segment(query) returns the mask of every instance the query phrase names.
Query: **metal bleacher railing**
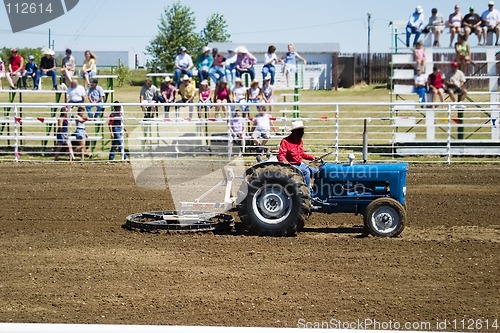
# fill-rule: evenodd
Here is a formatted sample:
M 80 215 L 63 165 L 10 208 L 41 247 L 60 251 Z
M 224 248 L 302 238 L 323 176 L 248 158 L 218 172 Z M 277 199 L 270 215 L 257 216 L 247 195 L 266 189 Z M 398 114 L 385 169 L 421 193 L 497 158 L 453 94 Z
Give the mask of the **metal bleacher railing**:
M 500 162 L 500 131 L 498 125 L 500 114 L 500 103 L 482 102 L 456 104 L 450 103 L 424 104 L 404 101 L 395 103 L 273 103 L 272 119 L 276 129 L 266 146 L 271 153 L 276 153 L 280 141 L 288 132 L 292 121 L 297 118 L 303 119 L 307 127 L 304 145 L 307 151 L 315 155 L 333 151 L 332 159 L 341 162 L 347 160 L 347 153 L 361 153 L 365 119 L 367 121 L 368 151 L 370 161 L 397 159 L 408 161 L 449 163 L 462 160 L 486 162 Z M 143 117 L 142 105 L 138 103 L 124 103 L 122 116 L 128 135 L 123 142 L 127 158 L 148 158 L 157 156 L 188 159 L 194 156 L 221 160 L 239 156 L 254 161 L 256 151 L 249 132 L 258 104 L 249 104 L 251 117 L 246 120 L 247 132 L 244 151 L 241 142 L 231 139 L 227 120 L 222 114 L 215 115 L 213 106 L 207 111 L 203 109 L 198 119 L 197 104 L 158 104 L 158 118 L 147 119 Z M 58 112 L 54 117 L 53 110 L 66 105 L 55 103 L 0 103 L 1 108 L 10 109 L 10 113 L 0 118 L 0 160 L 33 161 L 53 161 Z M 107 108 L 102 118 L 89 118 L 86 123 L 89 145 L 87 152 L 93 156 L 93 160 L 106 161 L 112 144 L 108 127 L 110 103 L 103 103 Z M 75 123 L 70 116 L 70 133 L 74 133 Z M 240 108 L 242 104 L 227 104 L 228 109 Z M 164 108 L 170 105 L 170 114 L 164 114 Z M 179 107 L 179 118 L 175 118 L 175 107 Z M 189 119 L 189 108 L 196 109 Z M 74 108 L 70 114 L 77 115 Z

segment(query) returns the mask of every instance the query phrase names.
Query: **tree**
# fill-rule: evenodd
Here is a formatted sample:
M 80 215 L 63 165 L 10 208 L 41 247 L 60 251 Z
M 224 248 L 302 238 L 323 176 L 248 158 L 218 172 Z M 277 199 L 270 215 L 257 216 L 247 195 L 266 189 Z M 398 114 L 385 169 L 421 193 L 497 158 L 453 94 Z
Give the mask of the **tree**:
M 206 20 L 206 27 L 202 30 L 200 38 L 203 43 L 203 45 L 207 45 L 212 42 L 229 42 L 231 35 L 227 31 L 228 26 L 224 17 L 224 16 L 218 13 L 214 13 Z
M 196 54 L 202 45 L 199 37 L 195 30 L 195 19 L 194 14 L 189 7 L 183 5 L 179 2 L 175 2 L 170 6 L 165 8 L 164 12 L 160 18 L 160 22 L 158 26 L 159 32 L 146 49 L 153 57 L 152 64 L 154 66 L 153 71 L 157 69 L 164 70 L 171 72 L 174 70 L 174 59 L 178 52 L 180 46 L 185 46 L 191 54 Z

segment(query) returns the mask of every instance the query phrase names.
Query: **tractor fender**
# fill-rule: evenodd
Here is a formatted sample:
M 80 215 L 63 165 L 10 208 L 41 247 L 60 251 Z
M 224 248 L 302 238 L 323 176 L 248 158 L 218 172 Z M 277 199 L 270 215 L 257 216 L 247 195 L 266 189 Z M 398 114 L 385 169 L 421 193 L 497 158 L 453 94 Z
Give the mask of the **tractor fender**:
M 287 168 L 291 170 L 295 173 L 302 176 L 302 172 L 297 168 L 293 167 L 292 165 L 279 162 L 272 161 L 270 162 L 264 162 L 254 165 L 246 170 L 245 172 L 245 176 L 251 175 L 257 168 L 261 168 L 263 167 L 276 165 L 280 166 L 284 168 Z

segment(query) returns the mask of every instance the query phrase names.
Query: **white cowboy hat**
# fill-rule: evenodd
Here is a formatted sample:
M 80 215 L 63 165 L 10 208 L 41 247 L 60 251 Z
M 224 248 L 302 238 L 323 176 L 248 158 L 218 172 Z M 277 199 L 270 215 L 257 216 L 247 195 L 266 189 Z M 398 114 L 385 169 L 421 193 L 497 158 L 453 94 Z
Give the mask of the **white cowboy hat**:
M 200 82 L 200 85 L 208 85 L 208 81 L 206 80 L 204 80 Z
M 52 57 L 55 53 L 54 51 L 50 49 L 46 49 L 44 52 L 44 55 L 52 55 Z
M 192 79 L 187 75 L 185 74 L 182 78 L 183 81 Z
M 304 129 L 305 127 L 303 121 L 299 120 L 297 120 L 292 122 L 291 129 L 289 130 L 293 131 L 297 129 Z
M 211 51 L 210 50 L 210 48 L 206 46 L 206 47 L 203 48 L 203 53 Z
M 171 76 L 166 76 L 164 80 L 164 82 L 166 82 L 167 83 L 172 81 L 173 80 L 169 77 Z
M 248 52 L 247 48 L 243 46 L 239 46 L 235 51 L 237 53 L 242 53 L 244 54 L 248 53 Z

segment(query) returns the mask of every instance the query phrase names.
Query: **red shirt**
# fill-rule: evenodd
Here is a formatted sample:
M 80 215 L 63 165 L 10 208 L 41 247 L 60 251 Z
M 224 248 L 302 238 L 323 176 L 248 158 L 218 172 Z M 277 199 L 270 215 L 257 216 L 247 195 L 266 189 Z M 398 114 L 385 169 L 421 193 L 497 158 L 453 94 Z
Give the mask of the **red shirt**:
M 430 74 L 429 77 L 429 81 L 430 85 L 437 89 L 443 88 L 443 82 L 442 73 L 438 71 L 437 75 L 434 73 Z
M 11 67 L 12 71 L 14 71 L 18 70 L 21 66 L 22 60 L 21 56 L 17 55 L 15 56 L 11 56 L 9 59 L 9 63 Z
M 303 143 L 302 139 L 298 140 L 289 136 L 281 141 L 279 149 L 278 158 L 279 162 L 287 161 L 291 164 L 297 165 L 302 163 L 302 159 L 311 160 L 315 157 L 304 152 Z

